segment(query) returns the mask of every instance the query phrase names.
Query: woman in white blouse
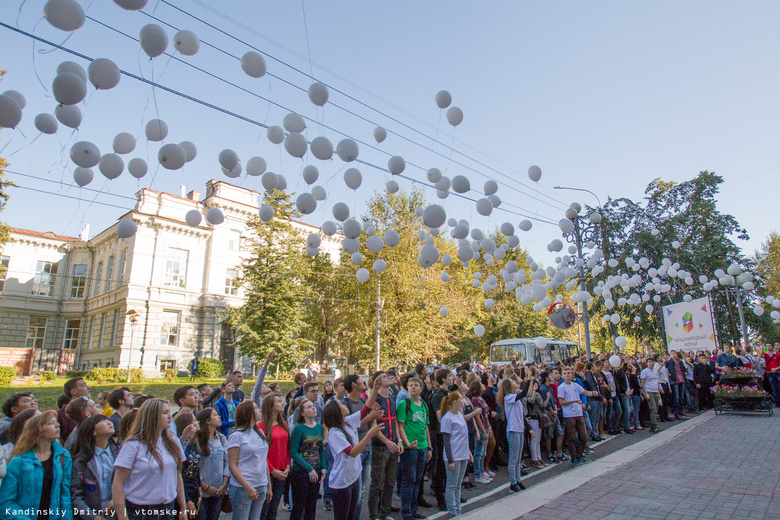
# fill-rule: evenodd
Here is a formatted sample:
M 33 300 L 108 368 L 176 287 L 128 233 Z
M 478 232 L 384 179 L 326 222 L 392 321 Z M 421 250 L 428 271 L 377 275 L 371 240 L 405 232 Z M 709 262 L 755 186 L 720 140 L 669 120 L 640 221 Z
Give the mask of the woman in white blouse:
M 261 516 L 263 503 L 272 500 L 272 491 L 269 482 L 267 459 L 269 444 L 257 425 L 261 418 L 260 410 L 254 402 L 247 400 L 237 406 L 235 428 L 228 438 L 228 463 L 231 476 L 229 487 L 233 513 L 233 520 L 258 520 Z

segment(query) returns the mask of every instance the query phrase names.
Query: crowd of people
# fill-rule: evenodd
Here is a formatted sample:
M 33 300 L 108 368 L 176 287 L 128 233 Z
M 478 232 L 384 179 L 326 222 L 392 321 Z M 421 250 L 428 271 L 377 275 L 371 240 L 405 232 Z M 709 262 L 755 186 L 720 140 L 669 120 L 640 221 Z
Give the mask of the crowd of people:
M 225 512 L 235 520 L 275 520 L 280 506 L 289 511 L 292 520 L 314 520 L 320 511 L 332 511 L 334 520 L 358 520 L 365 506 L 370 520 L 390 520 L 397 511 L 403 520 L 423 519 L 436 508 L 458 517 L 465 501 L 461 489 L 487 485 L 506 465 L 512 494 L 526 489 L 522 477 L 537 468 L 566 462 L 576 466 L 589 463 L 590 443 L 616 435 L 659 431 L 658 422 L 679 420 L 712 407 L 711 388 L 723 370 L 742 368 L 755 371 L 780 405 L 780 343 L 759 348 L 697 352 L 567 359 L 552 365 L 518 362 L 502 366 L 439 367 L 428 373 L 424 364 L 402 375 L 396 368 L 372 373 L 366 380 L 355 374 L 320 384 L 309 373 L 295 375 L 296 387 L 284 396 L 278 383 L 263 384 L 273 352 L 265 361 L 248 400 L 241 389 L 242 373 L 234 372 L 218 387 L 185 385 L 174 391 L 171 401 L 131 392 L 126 386 L 102 393 L 92 402 L 89 385 L 81 378 L 67 380 L 56 410 L 41 411 L 31 393 L 18 393 L 5 400 L 0 428 L 0 520 L 109 520 L 216 520 Z M 394 494 L 400 497 L 400 508 L 393 504 Z

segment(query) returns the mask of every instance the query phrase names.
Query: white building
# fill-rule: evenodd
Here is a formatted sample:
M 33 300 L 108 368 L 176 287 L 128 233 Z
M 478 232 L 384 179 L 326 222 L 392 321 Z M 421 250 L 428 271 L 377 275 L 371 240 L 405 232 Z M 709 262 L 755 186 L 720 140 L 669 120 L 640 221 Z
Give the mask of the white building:
M 132 218 L 138 225 L 138 232 L 129 239 L 118 239 L 115 224 L 90 239 L 84 233 L 78 238 L 13 228 L 10 242 L 3 246 L 2 261 L 7 270 L 0 287 L 0 365 L 27 364 L 32 371 L 63 369 L 72 361 L 74 369 L 87 370 L 95 366 L 141 367 L 150 374 L 169 368 L 185 371 L 193 355 L 221 359 L 227 368 L 251 369 L 251 360 L 234 357 L 232 330 L 221 318 L 225 308 L 242 304 L 242 295 L 236 283 L 243 245 L 250 232 L 245 222 L 258 211 L 258 192 L 216 180 L 208 181 L 205 200 L 200 201 L 200 193 L 194 190 L 185 197 L 144 189 L 138 192 L 135 209 L 119 218 Z M 226 220 L 216 227 L 204 221 L 197 227 L 188 226 L 183 216 L 194 208 L 204 213 L 214 206 L 222 211 Z M 323 237 L 321 250 L 337 260 L 341 244 L 335 237 Z M 293 221 L 293 227 L 305 235 L 321 230 L 316 227 Z

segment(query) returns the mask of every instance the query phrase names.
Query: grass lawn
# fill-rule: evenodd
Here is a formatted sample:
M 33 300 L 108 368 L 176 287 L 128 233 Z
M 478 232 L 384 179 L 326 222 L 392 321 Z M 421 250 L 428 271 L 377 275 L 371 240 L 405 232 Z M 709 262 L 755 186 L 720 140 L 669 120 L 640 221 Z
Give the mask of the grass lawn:
M 126 385 L 134 393 L 141 393 L 150 394 L 160 398 L 170 400 L 174 392 L 178 387 L 189 384 L 189 378 L 180 378 L 170 383 L 159 380 L 152 380 L 147 382 L 126 384 L 122 383 L 110 383 L 98 384 L 87 381 L 91 391 L 91 398 L 96 399 L 98 394 L 104 390 L 110 391 Z M 59 378 L 53 382 L 41 384 L 23 385 L 15 385 L 0 387 L 0 402 L 14 393 L 23 392 L 32 392 L 38 400 L 40 410 L 56 409 L 57 399 L 63 392 L 63 385 L 66 379 Z M 245 380 L 241 388 L 249 398 L 254 384 L 255 380 Z M 192 384 L 196 386 L 204 382 L 209 382 L 214 388 L 225 379 L 198 379 Z M 295 387 L 293 381 L 278 381 L 281 385 L 284 393 Z M 266 379 L 265 383 L 269 384 L 277 381 L 270 379 Z

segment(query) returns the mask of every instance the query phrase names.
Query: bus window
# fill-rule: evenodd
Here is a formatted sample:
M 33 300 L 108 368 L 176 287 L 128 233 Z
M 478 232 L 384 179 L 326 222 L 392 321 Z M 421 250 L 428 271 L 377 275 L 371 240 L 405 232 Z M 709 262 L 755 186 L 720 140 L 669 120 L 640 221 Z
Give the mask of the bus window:
M 562 357 L 561 346 L 557 345 L 550 345 L 550 352 L 552 359 L 553 363 L 557 363 L 562 361 Z
M 550 344 L 543 349 L 539 350 L 540 355 L 542 364 L 543 363 L 548 364 L 552 362 L 552 357 L 550 349 Z
M 491 354 L 491 362 L 500 363 L 507 363 L 513 361 L 523 363 L 526 359 L 526 344 L 516 344 L 514 345 L 494 345 Z

